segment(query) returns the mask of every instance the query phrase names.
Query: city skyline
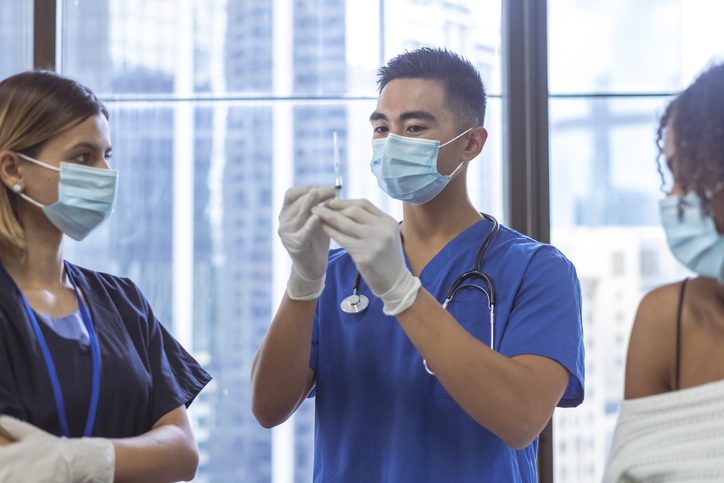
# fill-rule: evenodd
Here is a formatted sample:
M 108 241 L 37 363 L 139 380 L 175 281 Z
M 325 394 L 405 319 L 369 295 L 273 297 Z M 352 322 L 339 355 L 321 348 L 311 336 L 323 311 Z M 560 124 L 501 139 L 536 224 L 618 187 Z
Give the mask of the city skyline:
M 284 425 L 269 432 L 258 425 L 250 412 L 250 370 L 252 359 L 284 288 L 290 264 L 274 232 L 283 191 L 292 184 L 332 182 L 331 131 L 339 132 L 344 163 L 345 197 L 367 197 L 390 214 L 401 218 L 401 205 L 383 196 L 369 170 L 370 130 L 367 119 L 375 104 L 376 67 L 398 52 L 424 45 L 444 45 L 468 57 L 482 73 L 489 92 L 501 94 L 500 2 L 403 0 L 370 2 L 279 0 L 266 2 L 180 0 L 170 17 L 166 0 L 83 0 L 65 4 L 61 72 L 84 82 L 105 99 L 111 112 L 111 132 L 122 184 L 114 217 L 81 246 L 69 243 L 68 258 L 92 267 L 133 278 L 145 292 L 158 316 L 216 377 L 190 409 L 202 458 L 196 481 L 304 482 L 312 477 L 314 406 L 310 400 Z M 551 99 L 551 239 L 577 266 L 584 295 L 584 331 L 587 347 L 586 402 L 578 409 L 557 411 L 554 434 L 556 481 L 562 483 L 594 480 L 602 471 L 623 388 L 623 370 L 628 334 L 638 300 L 651 287 L 686 273 L 671 257 L 658 224 L 657 201 L 661 196 L 655 170 L 654 123 L 665 98 L 614 99 Z M 597 28 L 614 34 L 636 29 L 656 35 L 663 18 L 681 18 L 668 24 L 668 58 L 646 61 L 646 75 L 660 87 L 681 88 L 697 71 L 686 49 L 699 49 L 692 26 L 702 19 L 684 9 L 682 0 L 666 0 L 647 18 L 623 0 L 595 7 L 569 1 L 551 2 L 551 15 L 565 23 L 603 18 Z M 631 59 L 613 62 L 626 54 L 626 42 L 607 43 L 599 56 L 586 51 L 583 64 L 561 61 L 551 49 L 551 91 L 636 90 L 642 86 Z M 475 205 L 504 219 L 503 107 L 499 97 L 490 98 L 486 125 L 491 135 L 483 155 L 471 165 L 468 187 Z M 551 28 L 551 47 L 559 46 L 565 29 Z M 23 66 L 22 55 L 8 58 L 9 74 Z M 21 23 L 11 23 L 10 35 L 20 36 Z M 650 45 L 635 52 L 640 58 L 658 45 Z M 567 47 L 573 52 L 592 46 L 583 43 Z

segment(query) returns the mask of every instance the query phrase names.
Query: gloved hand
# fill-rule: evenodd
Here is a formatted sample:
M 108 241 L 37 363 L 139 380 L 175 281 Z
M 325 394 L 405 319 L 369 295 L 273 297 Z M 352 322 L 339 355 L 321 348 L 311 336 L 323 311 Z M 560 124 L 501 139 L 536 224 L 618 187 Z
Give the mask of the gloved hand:
M 101 438 L 61 438 L 50 434 L 32 425 L 8 416 L 0 416 L 0 426 L 15 442 L 0 448 L 0 483 L 8 482 L 79 483 L 110 483 L 114 480 L 115 458 L 114 446 L 109 440 Z
M 354 200 L 334 199 L 314 208 L 312 212 L 321 218 L 324 231 L 346 249 L 355 263 L 361 275 L 373 293 L 384 302 L 383 312 L 387 315 L 395 316 L 409 307 L 414 301 L 421 284 L 418 278 L 413 276 L 406 266 L 402 246 L 399 225 L 396 220 L 382 212 L 367 200 Z
M 286 193 L 283 207 L 279 216 L 279 226 L 278 233 L 283 244 L 292 259 L 292 270 L 287 286 L 287 293 L 290 298 L 297 300 L 315 300 L 322 292 L 324 287 L 330 240 L 328 235 L 322 230 L 319 218 L 311 212 L 312 208 L 318 204 L 335 196 L 335 191 L 333 187 L 323 188 L 311 186 L 302 186 L 289 189 Z

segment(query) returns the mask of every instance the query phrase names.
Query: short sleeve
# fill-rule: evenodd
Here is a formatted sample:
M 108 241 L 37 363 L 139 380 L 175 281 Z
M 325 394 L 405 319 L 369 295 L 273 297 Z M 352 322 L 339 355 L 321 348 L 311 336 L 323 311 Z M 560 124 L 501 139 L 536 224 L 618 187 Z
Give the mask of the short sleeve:
M 140 298 L 144 303 L 148 326 L 148 358 L 152 380 L 151 416 L 154 423 L 170 411 L 182 405 L 189 406 L 195 398 L 212 378 L 199 364 L 163 326 L 155 317 L 149 303 L 139 291 Z
M 582 325 L 580 285 L 573 265 L 554 247 L 547 245 L 535 253 L 526 269 L 501 341 L 500 352 L 509 357 L 525 354 L 539 355 L 556 361 L 566 368 L 569 374 L 568 386 L 557 406 L 564 407 L 574 407 L 582 402 L 584 394 L 584 351 Z

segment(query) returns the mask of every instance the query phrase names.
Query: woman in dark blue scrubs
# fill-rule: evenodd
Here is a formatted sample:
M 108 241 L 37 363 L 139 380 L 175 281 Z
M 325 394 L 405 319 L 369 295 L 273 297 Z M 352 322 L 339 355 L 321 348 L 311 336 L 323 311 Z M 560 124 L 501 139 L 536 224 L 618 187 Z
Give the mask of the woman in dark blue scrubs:
M 81 240 L 112 213 L 118 174 L 108 166 L 111 150 L 107 110 L 89 89 L 78 83 L 49 72 L 21 73 L 0 82 L 0 481 L 173 481 L 193 479 L 199 457 L 185 409 L 211 378 L 161 325 L 141 292 L 131 280 L 82 268 L 62 260 L 62 235 Z

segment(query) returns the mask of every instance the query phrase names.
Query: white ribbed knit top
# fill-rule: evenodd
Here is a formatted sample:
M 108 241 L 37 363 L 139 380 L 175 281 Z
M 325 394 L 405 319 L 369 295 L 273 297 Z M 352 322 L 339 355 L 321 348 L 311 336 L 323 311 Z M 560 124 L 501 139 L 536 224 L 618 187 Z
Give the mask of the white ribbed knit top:
M 622 403 L 606 471 L 603 479 L 603 483 L 627 482 L 724 482 L 724 380 L 690 388 L 626 401 Z

